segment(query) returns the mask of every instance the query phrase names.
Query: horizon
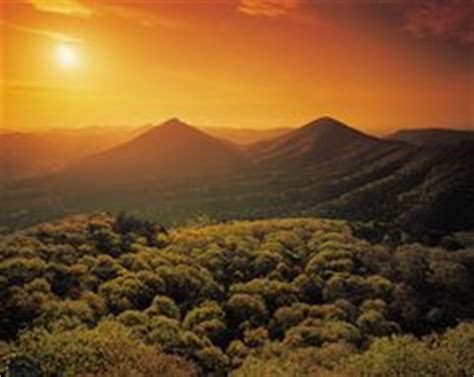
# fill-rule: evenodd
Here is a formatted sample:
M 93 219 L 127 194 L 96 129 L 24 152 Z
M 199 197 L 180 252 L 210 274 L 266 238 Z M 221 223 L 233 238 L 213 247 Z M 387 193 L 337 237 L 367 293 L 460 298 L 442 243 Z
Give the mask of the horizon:
M 394 128 L 387 131 L 380 130 L 368 131 L 349 124 L 343 120 L 329 115 L 323 115 L 304 121 L 302 124 L 268 128 L 239 127 L 215 125 L 197 125 L 175 116 L 157 121 L 143 124 L 104 124 L 82 125 L 77 125 L 70 127 L 50 127 L 41 129 L 27 128 L 22 129 L 9 127 L 0 129 L 5 133 L 20 133 L 41 134 L 59 132 L 77 131 L 98 130 L 106 130 L 108 129 L 118 131 L 145 131 L 150 128 L 159 127 L 170 121 L 175 120 L 188 126 L 201 130 L 218 130 L 239 131 L 260 132 L 282 130 L 293 131 L 303 127 L 308 124 L 325 118 L 329 118 L 339 122 L 350 128 L 361 131 L 369 135 L 383 138 L 397 132 L 407 131 L 436 130 L 461 131 L 474 131 L 473 127 L 440 127 L 436 126 L 414 127 Z
M 4 41 L 2 86 L 4 90 L 2 128 L 20 131 L 41 131 L 55 129 L 78 129 L 88 127 L 141 127 L 176 115 L 199 128 L 257 129 L 296 128 L 323 114 L 328 114 L 350 126 L 370 134 L 385 135 L 401 129 L 422 128 L 473 129 L 471 84 L 474 71 L 472 57 L 472 5 L 456 0 L 449 0 L 435 4 L 397 0 L 388 3 L 356 2 L 333 4 L 323 1 L 273 0 L 234 0 L 222 4 L 132 3 L 126 2 L 103 4 L 93 0 L 74 0 L 58 1 L 26 0 L 16 3 L 2 4 L 1 31 Z

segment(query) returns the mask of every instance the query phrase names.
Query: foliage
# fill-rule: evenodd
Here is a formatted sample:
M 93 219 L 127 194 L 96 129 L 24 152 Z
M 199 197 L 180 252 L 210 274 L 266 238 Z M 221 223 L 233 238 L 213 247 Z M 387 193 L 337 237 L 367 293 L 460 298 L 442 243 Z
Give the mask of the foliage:
M 0 357 L 17 356 L 38 364 L 48 375 L 133 376 L 179 376 L 198 375 L 221 376 L 356 376 L 372 377 L 397 375 L 430 376 L 462 376 L 471 374 L 472 366 L 474 297 L 474 253 L 469 250 L 448 250 L 413 244 L 397 246 L 373 244 L 355 237 L 349 224 L 339 221 L 312 219 L 237 221 L 224 224 L 200 225 L 166 230 L 124 215 L 116 218 L 103 213 L 70 217 L 58 222 L 48 223 L 2 237 L 0 241 L 0 338 Z

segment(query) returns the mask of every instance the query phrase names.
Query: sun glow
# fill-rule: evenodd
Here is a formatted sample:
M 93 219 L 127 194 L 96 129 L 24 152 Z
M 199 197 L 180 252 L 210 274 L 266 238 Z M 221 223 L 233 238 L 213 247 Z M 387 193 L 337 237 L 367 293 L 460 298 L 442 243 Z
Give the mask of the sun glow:
M 78 57 L 77 52 L 72 46 L 61 44 L 63 45 L 58 45 L 56 49 L 56 57 L 58 62 L 64 67 L 71 68 L 77 66 L 78 62 Z

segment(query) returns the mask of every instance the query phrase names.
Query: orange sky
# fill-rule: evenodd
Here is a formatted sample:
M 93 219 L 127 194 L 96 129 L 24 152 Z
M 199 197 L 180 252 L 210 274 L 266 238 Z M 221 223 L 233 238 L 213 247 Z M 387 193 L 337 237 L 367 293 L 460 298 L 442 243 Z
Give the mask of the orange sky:
M 228 127 L 294 127 L 321 115 L 330 115 L 369 132 L 385 132 L 399 128 L 436 126 L 445 127 L 473 127 L 472 96 L 474 34 L 471 27 L 473 16 L 472 2 L 461 0 L 422 1 L 396 0 L 381 2 L 363 0 L 343 1 L 263 0 L 127 1 L 71 0 L 2 0 L 2 127 L 16 129 L 36 129 L 58 127 L 74 127 L 98 124 L 135 126 L 177 116 L 191 124 Z M 70 45 L 78 55 L 78 65 L 68 68 L 61 65 L 54 53 L 60 44 Z

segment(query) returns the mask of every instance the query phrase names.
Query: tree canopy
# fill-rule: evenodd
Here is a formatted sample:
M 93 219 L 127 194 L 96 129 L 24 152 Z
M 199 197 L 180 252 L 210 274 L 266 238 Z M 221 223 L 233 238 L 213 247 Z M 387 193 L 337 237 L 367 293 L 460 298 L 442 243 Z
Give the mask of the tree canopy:
M 2 237 L 0 243 L 0 369 L 29 365 L 47 376 L 272 376 L 463 376 L 472 374 L 474 355 L 474 250 L 449 250 L 413 244 L 394 246 L 370 243 L 355 236 L 348 222 L 317 219 L 283 219 L 233 222 L 209 225 L 195 224 L 180 228 L 167 229 L 124 215 L 113 217 L 103 212 L 44 224 Z

